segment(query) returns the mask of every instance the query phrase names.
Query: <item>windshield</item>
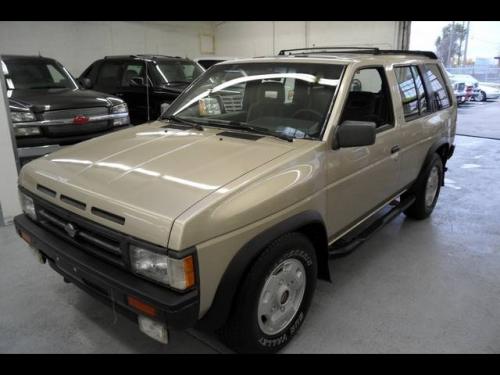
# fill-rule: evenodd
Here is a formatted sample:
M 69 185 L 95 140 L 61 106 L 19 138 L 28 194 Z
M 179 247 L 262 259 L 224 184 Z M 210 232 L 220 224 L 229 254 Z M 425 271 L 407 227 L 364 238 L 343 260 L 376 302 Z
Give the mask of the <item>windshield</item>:
M 9 61 L 3 61 L 3 67 L 8 90 L 25 89 L 43 89 L 60 88 L 75 89 L 79 87 L 66 69 L 61 66 L 50 61 L 40 60 L 13 60 Z
M 183 84 L 188 84 L 203 73 L 202 69 L 194 63 L 189 61 L 179 61 L 174 60 L 170 61 L 161 61 L 156 63 L 156 70 L 159 74 L 160 79 L 163 83 L 168 85 L 180 83 Z
M 163 117 L 188 121 L 196 124 L 235 128 L 285 136 L 292 138 L 308 138 L 319 139 L 343 70 L 344 65 L 303 63 L 239 63 L 214 66 L 201 77 L 199 81 L 176 100 Z

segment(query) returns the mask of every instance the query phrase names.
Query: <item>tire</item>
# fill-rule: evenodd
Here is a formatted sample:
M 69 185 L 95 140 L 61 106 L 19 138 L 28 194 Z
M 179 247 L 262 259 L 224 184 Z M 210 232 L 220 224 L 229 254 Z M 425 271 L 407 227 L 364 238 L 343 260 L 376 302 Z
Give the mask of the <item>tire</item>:
M 481 95 L 478 100 L 478 101 L 485 102 L 487 101 L 487 96 L 485 92 L 483 91 L 480 92 Z
M 436 152 L 429 163 L 427 164 L 422 172 L 421 176 L 417 181 L 415 186 L 410 189 L 410 194 L 414 194 L 416 199 L 414 203 L 404 211 L 405 215 L 414 219 L 421 220 L 430 216 L 437 202 L 443 181 L 443 163 L 441 158 Z M 433 194 L 432 201 L 430 198 L 431 193 L 430 188 L 436 191 Z M 428 191 L 429 195 L 425 198 Z
M 277 239 L 267 247 L 251 266 L 235 298 L 233 309 L 227 322 L 218 332 L 223 342 L 232 349 L 241 353 L 275 353 L 284 347 L 295 335 L 304 321 L 314 293 L 317 275 L 317 263 L 315 249 L 307 237 L 299 233 L 288 233 Z M 288 314 L 288 319 L 283 319 L 281 328 L 275 329 L 272 317 L 276 316 Z M 263 312 L 272 305 L 277 306 L 278 310 L 270 311 L 270 316 Z M 305 284 L 300 293 L 300 280 Z M 285 280 L 284 285 L 277 280 Z M 298 289 L 292 286 L 299 285 Z M 275 333 L 269 332 L 274 329 Z M 281 271 L 276 270 L 281 267 Z M 267 303 L 263 301 L 273 301 Z

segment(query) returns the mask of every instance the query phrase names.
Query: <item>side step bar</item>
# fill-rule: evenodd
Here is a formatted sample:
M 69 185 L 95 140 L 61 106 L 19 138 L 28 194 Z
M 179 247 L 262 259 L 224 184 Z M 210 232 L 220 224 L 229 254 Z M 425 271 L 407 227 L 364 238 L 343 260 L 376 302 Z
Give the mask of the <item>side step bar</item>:
M 345 237 L 338 240 L 329 247 L 329 255 L 333 257 L 346 255 L 351 252 L 363 243 L 376 232 L 395 218 L 410 206 L 413 204 L 416 198 L 413 195 L 395 205 L 395 200 L 389 204 L 395 206 L 389 210 L 389 211 L 362 230 L 360 233 L 350 238 L 348 233 Z

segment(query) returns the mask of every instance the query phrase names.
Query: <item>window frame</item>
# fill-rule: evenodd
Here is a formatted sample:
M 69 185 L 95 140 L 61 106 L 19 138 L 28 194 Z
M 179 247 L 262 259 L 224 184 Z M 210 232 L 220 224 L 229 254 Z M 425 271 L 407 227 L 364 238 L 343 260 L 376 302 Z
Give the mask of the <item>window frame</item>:
M 417 67 L 417 64 L 403 64 L 399 65 L 394 65 L 393 70 L 395 79 L 398 86 L 398 90 L 400 98 L 400 103 L 405 123 L 408 123 L 421 118 L 429 114 L 427 111 L 425 115 L 421 114 L 420 102 L 418 96 L 418 92 L 415 80 L 415 77 L 412 68 L 413 66 Z M 401 92 L 400 83 L 396 74 L 395 70 L 400 68 L 408 68 L 410 71 L 415 89 L 416 95 L 417 107 L 418 113 L 411 115 L 406 115 L 404 112 L 404 108 L 403 97 L 401 96 Z M 424 90 L 427 94 L 426 86 L 424 86 Z M 422 83 L 423 81 L 423 77 L 421 77 Z M 428 98 L 428 96 L 425 97 Z
M 443 71 L 439 63 L 435 62 L 436 63 L 429 62 L 425 63 L 420 63 L 420 72 L 423 78 L 423 81 L 428 93 L 432 91 L 434 93 L 432 86 L 428 80 L 425 74 L 425 65 L 435 65 L 440 75 L 437 79 L 441 78 L 442 84 L 443 82 L 444 89 L 447 95 L 449 104 L 447 107 L 441 108 L 437 108 L 433 99 L 431 104 L 432 110 L 430 113 L 433 113 L 448 109 L 452 107 L 454 102 L 453 101 L 454 95 L 450 94 L 450 89 L 446 80 L 444 77 Z M 427 98 L 429 98 L 428 103 L 431 103 L 431 97 L 429 93 Z
M 386 90 L 388 94 L 388 103 L 389 119 L 388 123 L 376 128 L 376 134 L 378 134 L 395 128 L 396 123 L 394 110 L 393 99 L 391 88 L 386 71 L 386 66 L 382 64 L 376 64 L 372 65 L 366 65 L 356 68 L 355 69 L 348 84 L 349 85 L 348 92 L 345 98 L 340 112 L 339 121 L 342 119 L 343 115 L 351 89 L 351 85 L 354 79 L 355 75 L 359 70 L 370 69 L 375 69 L 378 71 L 382 81 L 382 90 Z M 337 123 L 337 127 L 341 126 L 341 122 Z M 344 79 L 343 75 L 341 78 Z

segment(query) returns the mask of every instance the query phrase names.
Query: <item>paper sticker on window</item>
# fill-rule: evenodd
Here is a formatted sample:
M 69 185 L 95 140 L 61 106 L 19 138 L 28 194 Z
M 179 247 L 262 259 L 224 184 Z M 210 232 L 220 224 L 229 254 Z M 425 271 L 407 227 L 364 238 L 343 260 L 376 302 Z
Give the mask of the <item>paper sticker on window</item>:
M 265 91 L 265 98 L 269 98 L 274 99 L 278 98 L 278 92 L 276 91 Z

